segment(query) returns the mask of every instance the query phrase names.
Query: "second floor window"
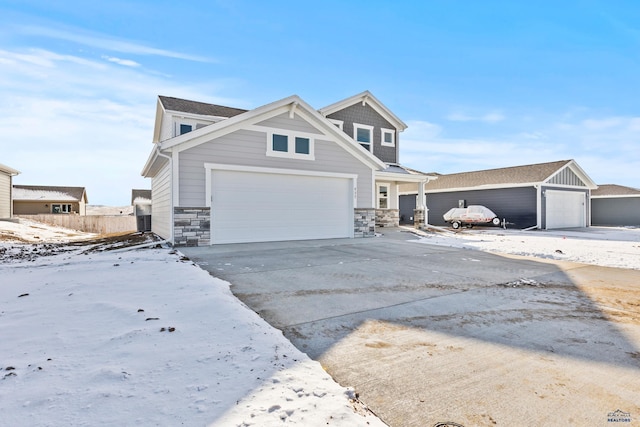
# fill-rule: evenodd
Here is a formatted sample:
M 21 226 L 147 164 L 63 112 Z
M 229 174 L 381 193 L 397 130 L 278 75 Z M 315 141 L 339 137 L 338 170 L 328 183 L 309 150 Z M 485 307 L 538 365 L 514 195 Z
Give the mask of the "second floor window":
M 314 141 L 310 136 L 293 134 L 286 131 L 281 132 L 268 133 L 267 140 L 267 156 L 284 157 L 307 160 L 314 160 Z
M 179 135 L 181 135 L 192 131 L 193 128 L 192 125 L 186 124 L 180 124 L 179 131 Z
M 354 123 L 354 139 L 363 146 L 363 148 L 367 149 L 368 151 L 372 151 L 372 145 L 371 145 L 373 138 L 373 126 L 371 126 Z

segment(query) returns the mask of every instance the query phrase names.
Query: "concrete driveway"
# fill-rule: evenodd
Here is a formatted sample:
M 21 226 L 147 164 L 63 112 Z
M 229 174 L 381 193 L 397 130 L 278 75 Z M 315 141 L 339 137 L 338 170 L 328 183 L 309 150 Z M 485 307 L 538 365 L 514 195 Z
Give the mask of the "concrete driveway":
M 390 426 L 429 426 L 448 421 L 468 426 L 487 425 L 607 425 L 608 416 L 618 409 L 633 416 L 633 426 L 640 418 L 640 301 L 637 290 L 640 272 L 564 263 L 541 262 L 474 251 L 419 244 L 416 236 L 400 229 L 388 229 L 378 238 L 226 245 L 201 248 L 181 248 L 182 252 L 216 277 L 229 281 L 234 294 L 284 334 L 299 348 L 323 364 L 329 373 L 343 386 L 353 386 L 367 405 Z

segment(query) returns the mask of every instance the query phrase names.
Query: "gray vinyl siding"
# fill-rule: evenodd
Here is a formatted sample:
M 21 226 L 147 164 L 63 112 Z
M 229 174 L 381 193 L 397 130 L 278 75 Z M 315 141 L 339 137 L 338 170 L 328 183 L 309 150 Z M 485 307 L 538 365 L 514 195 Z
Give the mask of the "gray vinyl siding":
M 270 168 L 276 168 L 324 172 L 357 174 L 357 206 L 361 208 L 369 208 L 374 205 L 372 192 L 373 178 L 371 168 L 364 164 L 347 152 L 336 143 L 325 139 L 315 139 L 315 160 L 292 159 L 267 156 L 267 134 L 262 132 L 241 130 L 211 141 L 204 143 L 179 153 L 179 206 L 205 206 L 205 163 L 212 163 Z
M 428 218 L 429 224 L 442 226 L 446 224 L 442 215 L 452 208 L 458 207 L 458 200 L 465 200 L 467 205 L 482 205 L 492 210 L 500 218 L 506 218 L 508 228 L 516 228 L 521 229 L 537 225 L 537 193 L 535 188 L 531 187 L 477 190 L 443 193 L 427 193 L 426 202 L 428 209 Z
M 397 147 L 399 146 L 399 133 L 396 128 L 370 106 L 358 103 L 326 116 L 329 118 L 343 121 L 343 130 L 348 136 L 354 137 L 354 129 L 353 124 L 356 123 L 365 125 L 374 126 L 373 135 L 373 154 L 385 163 L 398 163 Z M 391 129 L 395 129 L 395 147 L 381 146 L 381 128 Z
M 293 119 L 289 118 L 289 113 L 285 113 L 267 120 L 257 123 L 257 125 L 278 129 L 282 129 L 308 133 L 323 134 L 320 131 L 311 125 L 305 120 L 295 115 Z
M 640 197 L 621 197 L 619 198 L 611 197 L 605 198 L 591 198 L 591 224 L 595 226 L 640 226 Z
M 10 218 L 12 209 L 11 208 L 12 201 L 11 200 L 11 176 L 5 174 L 0 171 L 0 218 Z
M 172 238 L 171 213 L 171 169 L 170 164 L 168 161 L 152 180 L 152 231 L 163 238 L 169 240 Z

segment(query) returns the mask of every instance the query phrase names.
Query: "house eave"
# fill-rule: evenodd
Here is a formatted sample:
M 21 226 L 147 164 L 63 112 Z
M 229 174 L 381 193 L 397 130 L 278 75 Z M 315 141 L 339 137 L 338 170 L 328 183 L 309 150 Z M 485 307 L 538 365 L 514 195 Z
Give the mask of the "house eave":
M 320 109 L 318 112 L 325 117 L 333 113 L 355 104 L 360 103 L 365 103 L 369 105 L 400 131 L 404 131 L 408 126 L 397 116 L 383 104 L 370 92 L 368 90 L 330 105 Z
M 375 170 L 383 170 L 386 166 L 382 161 L 356 143 L 312 107 L 296 95 L 293 95 L 210 125 L 158 143 L 157 149 L 163 151 L 171 149 L 179 152 L 219 138 L 227 134 L 246 128 L 273 117 L 286 113 L 297 115 L 307 121 L 317 129 L 325 134 L 331 135 L 335 141 L 350 153 Z M 142 172 L 149 171 L 146 165 Z

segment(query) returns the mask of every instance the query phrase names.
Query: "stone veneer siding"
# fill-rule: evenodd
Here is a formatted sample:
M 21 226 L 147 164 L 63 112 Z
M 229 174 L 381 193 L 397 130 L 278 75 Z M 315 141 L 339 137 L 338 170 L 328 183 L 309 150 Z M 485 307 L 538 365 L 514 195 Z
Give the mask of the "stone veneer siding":
M 210 245 L 210 208 L 206 207 L 174 207 L 174 246 L 206 246 Z
M 371 208 L 355 208 L 354 211 L 354 238 L 367 237 L 375 237 L 375 209 Z
M 427 213 L 425 209 L 414 209 L 414 228 L 419 229 L 424 229 L 426 224 L 426 213 Z
M 399 227 L 399 209 L 375 209 L 375 225 L 378 227 Z

